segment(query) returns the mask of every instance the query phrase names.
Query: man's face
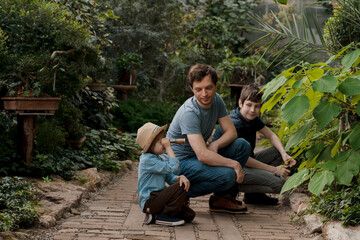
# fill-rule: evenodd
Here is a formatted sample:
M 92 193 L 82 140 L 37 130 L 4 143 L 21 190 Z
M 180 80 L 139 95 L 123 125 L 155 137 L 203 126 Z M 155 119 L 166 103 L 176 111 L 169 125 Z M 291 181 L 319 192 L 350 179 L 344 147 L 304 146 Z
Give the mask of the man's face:
M 200 82 L 194 81 L 193 84 L 192 90 L 197 101 L 199 105 L 203 108 L 210 108 L 213 100 L 216 94 L 216 85 L 212 82 L 211 77 L 210 75 L 206 75 Z
M 243 104 L 239 99 L 239 102 L 240 112 L 247 122 L 255 119 L 256 117 L 260 116 L 261 104 L 261 102 L 253 102 L 249 100 L 245 100 L 245 101 Z

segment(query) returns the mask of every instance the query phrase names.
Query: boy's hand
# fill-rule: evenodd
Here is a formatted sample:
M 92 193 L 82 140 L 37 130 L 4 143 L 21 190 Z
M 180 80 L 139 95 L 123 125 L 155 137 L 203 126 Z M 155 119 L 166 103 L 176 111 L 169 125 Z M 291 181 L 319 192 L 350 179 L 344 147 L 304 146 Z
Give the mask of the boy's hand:
M 170 140 L 167 138 L 162 138 L 161 141 L 162 146 L 163 145 L 165 149 L 168 149 L 166 148 L 171 146 Z
M 285 165 L 280 165 L 276 167 L 274 167 L 274 173 L 275 173 L 283 177 L 283 178 L 287 178 L 289 175 L 291 171 L 286 168 L 289 166 Z
M 284 162 L 286 163 L 284 164 L 288 167 L 292 167 L 295 166 L 296 162 L 296 160 L 292 157 L 285 153 L 282 157 Z
M 180 186 L 183 186 L 184 184 L 184 188 L 187 193 L 190 187 L 190 181 L 183 175 L 179 175 L 177 178 L 177 179 L 179 182 Z

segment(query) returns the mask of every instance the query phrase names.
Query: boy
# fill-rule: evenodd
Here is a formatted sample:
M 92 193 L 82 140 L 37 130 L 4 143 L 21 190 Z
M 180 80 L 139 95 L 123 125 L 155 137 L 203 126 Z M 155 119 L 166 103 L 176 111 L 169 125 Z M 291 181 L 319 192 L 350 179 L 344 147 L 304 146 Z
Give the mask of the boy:
M 187 191 L 189 190 L 190 184 L 189 180 L 183 175 L 178 176 L 173 173 L 178 171 L 179 166 L 179 162 L 172 149 L 169 139 L 165 138 L 165 132 L 167 125 L 161 127 L 149 122 L 138 129 L 136 141 L 143 150 L 140 159 L 138 174 L 138 186 L 139 204 L 142 210 L 145 214 L 144 224 L 148 224 L 152 223 L 171 226 L 181 225 L 185 222 L 190 222 L 195 218 L 195 213 L 188 205 Z M 165 183 L 167 183 L 171 186 L 166 187 Z M 162 154 L 166 152 L 168 157 Z
M 295 165 L 296 161 L 286 153 L 278 136 L 269 129 L 262 121 L 259 117 L 261 108 L 261 101 L 263 93 L 255 84 L 251 84 L 243 89 L 239 100 L 239 107 L 235 109 L 229 114 L 234 124 L 237 132 L 237 138 L 243 138 L 249 142 L 251 146 L 251 152 L 250 157 L 246 164 L 244 169 L 245 175 L 244 180 L 239 186 L 240 192 L 245 192 L 243 201 L 248 204 L 259 204 L 276 205 L 279 199 L 267 196 L 265 193 L 279 193 L 282 187 L 285 182 L 284 178 L 288 176 L 290 172 L 287 168 Z M 255 154 L 254 150 L 256 143 L 256 132 L 258 131 L 270 141 L 273 146 L 266 149 Z M 214 133 L 213 140 L 215 140 L 222 136 L 222 130 L 219 125 Z M 285 165 L 280 164 L 285 163 Z

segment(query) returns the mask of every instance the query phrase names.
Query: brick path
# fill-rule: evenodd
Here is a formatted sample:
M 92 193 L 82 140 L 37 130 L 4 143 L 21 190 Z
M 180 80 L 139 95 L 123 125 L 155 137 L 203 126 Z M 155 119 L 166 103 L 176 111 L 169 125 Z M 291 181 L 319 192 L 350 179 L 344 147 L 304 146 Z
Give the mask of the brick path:
M 59 240 L 92 239 L 96 240 L 125 239 L 157 239 L 198 240 L 202 239 L 211 240 L 219 239 L 224 240 L 242 239 L 246 240 L 277 239 L 299 239 L 302 232 L 290 223 L 290 213 L 280 205 L 273 207 L 252 205 L 248 205 L 248 212 L 243 214 L 210 213 L 208 210 L 208 196 L 191 199 L 191 206 L 196 212 L 196 216 L 192 224 L 186 224 L 182 226 L 174 227 L 159 226 L 154 224 L 142 226 L 143 216 L 138 205 L 136 192 L 137 186 L 137 174 L 136 169 L 118 179 L 114 184 L 109 186 L 92 200 L 86 204 L 86 210 L 82 211 L 79 215 L 73 216 L 64 221 L 54 236 L 54 240 Z

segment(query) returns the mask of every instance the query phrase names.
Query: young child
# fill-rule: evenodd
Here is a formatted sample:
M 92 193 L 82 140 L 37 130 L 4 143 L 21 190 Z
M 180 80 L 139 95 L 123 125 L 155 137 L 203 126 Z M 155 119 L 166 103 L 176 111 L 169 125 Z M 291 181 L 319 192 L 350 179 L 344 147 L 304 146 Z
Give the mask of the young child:
M 138 170 L 138 188 L 139 204 L 142 210 L 145 214 L 144 224 L 148 224 L 152 223 L 172 226 L 181 225 L 186 222 L 190 222 L 195 218 L 195 213 L 188 205 L 187 191 L 189 190 L 190 184 L 189 180 L 183 175 L 178 176 L 174 174 L 179 169 L 179 162 L 174 153 L 169 139 L 165 137 L 165 132 L 167 125 L 160 127 L 152 123 L 148 122 L 138 129 L 136 142 L 143 148 Z M 171 185 L 166 187 L 165 183 Z M 163 155 L 166 151 L 167 155 Z
M 278 203 L 278 199 L 266 195 L 266 193 L 279 193 L 285 181 L 290 172 L 287 168 L 295 165 L 296 161 L 286 153 L 282 144 L 278 136 L 267 127 L 259 117 L 262 104 L 261 103 L 263 93 L 256 84 L 252 84 L 243 88 L 238 102 L 239 107 L 230 112 L 230 117 L 234 124 L 237 132 L 238 138 L 243 138 L 251 144 L 251 152 L 250 157 L 243 170 L 245 174 L 244 180 L 239 186 L 240 192 L 245 192 L 243 201 L 248 204 L 258 204 L 275 205 Z M 256 153 L 254 153 L 256 142 L 256 132 L 258 131 L 270 141 L 273 146 Z M 223 133 L 221 127 L 218 127 L 213 136 L 213 140 L 218 139 Z

